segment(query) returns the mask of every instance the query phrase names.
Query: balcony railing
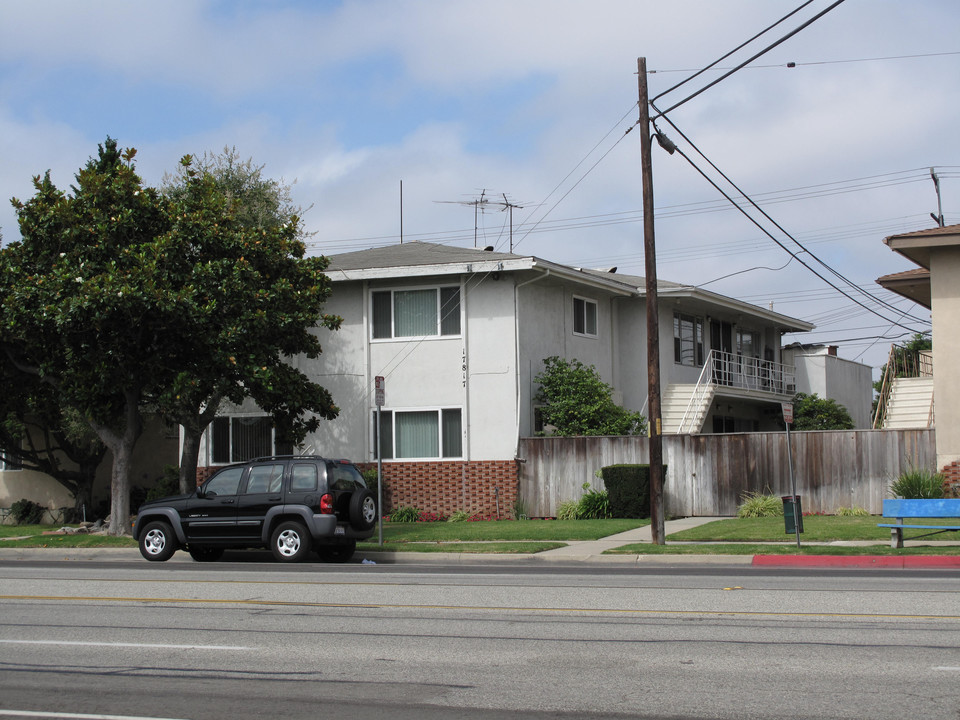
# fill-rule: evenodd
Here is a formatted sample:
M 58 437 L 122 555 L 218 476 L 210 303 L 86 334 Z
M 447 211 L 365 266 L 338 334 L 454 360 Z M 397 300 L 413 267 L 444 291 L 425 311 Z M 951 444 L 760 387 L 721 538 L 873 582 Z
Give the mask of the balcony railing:
M 699 379 L 680 424 L 679 432 L 688 432 L 688 428 L 701 423 L 705 400 L 723 388 L 739 389 L 782 396 L 794 395 L 796 390 L 795 367 L 757 358 L 742 356 L 726 352 L 711 350 L 706 359 Z
M 781 395 L 793 395 L 796 391 L 795 367 L 753 357 L 744 357 L 731 353 L 711 350 L 705 363 L 705 374 L 713 385 L 717 386 L 765 392 Z

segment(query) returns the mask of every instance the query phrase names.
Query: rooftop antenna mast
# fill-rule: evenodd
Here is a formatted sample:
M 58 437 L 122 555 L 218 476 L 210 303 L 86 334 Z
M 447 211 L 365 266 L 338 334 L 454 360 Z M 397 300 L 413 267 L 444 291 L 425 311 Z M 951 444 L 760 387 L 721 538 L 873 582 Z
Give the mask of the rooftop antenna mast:
M 475 249 L 478 245 L 478 220 L 479 212 L 490 202 L 487 198 L 485 189 L 482 189 L 480 197 L 469 201 L 434 201 L 446 204 L 455 204 L 474 207 L 474 243 Z
M 510 253 L 513 253 L 513 208 L 523 209 L 523 206 L 510 202 L 505 193 L 502 195 L 503 199 L 503 203 L 496 203 L 502 205 L 504 210 L 509 212 L 509 243 Z

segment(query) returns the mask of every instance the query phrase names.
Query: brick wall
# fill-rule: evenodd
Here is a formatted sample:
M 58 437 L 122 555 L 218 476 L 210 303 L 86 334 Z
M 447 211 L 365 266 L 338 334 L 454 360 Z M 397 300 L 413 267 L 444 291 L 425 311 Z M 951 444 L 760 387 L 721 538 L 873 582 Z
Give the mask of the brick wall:
M 945 476 L 944 489 L 944 493 L 945 497 L 960 497 L 960 461 L 955 461 L 942 468 L 941 473 Z
M 383 462 L 384 490 L 384 514 L 403 506 L 412 506 L 424 511 L 445 515 L 461 510 L 474 514 L 497 517 L 497 502 L 499 498 L 499 517 L 511 518 L 518 490 L 518 473 L 516 460 L 503 461 L 449 461 L 431 461 L 403 463 Z M 377 464 L 364 464 L 363 468 L 375 468 Z
M 413 506 L 425 511 L 445 516 L 462 509 L 472 514 L 497 517 L 497 501 L 499 497 L 499 513 L 502 518 L 511 518 L 518 490 L 518 473 L 516 460 L 503 461 L 445 462 L 432 461 L 401 463 L 383 462 L 384 488 L 384 514 L 402 506 Z M 197 467 L 197 486 L 211 476 L 220 467 Z M 376 468 L 376 463 L 357 463 L 361 470 Z

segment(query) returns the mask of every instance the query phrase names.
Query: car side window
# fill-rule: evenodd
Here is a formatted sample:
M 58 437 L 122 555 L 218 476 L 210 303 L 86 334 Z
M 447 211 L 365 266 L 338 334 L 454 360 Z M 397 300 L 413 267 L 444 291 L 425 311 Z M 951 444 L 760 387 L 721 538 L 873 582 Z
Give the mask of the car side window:
M 252 467 L 249 476 L 246 489 L 246 494 L 269 493 L 280 492 L 284 466 L 281 464 L 274 465 L 260 465 Z
M 318 490 L 318 473 L 316 464 L 295 464 L 292 469 L 292 475 L 290 487 L 291 492 L 312 492 Z
M 358 487 L 364 486 L 363 480 L 358 470 L 352 465 L 332 463 L 328 466 L 329 485 L 332 490 L 352 490 Z
M 240 481 L 244 471 L 244 467 L 236 467 L 234 468 L 228 468 L 221 471 L 208 480 L 204 487 L 204 492 L 209 496 L 213 496 L 236 495 L 238 490 Z

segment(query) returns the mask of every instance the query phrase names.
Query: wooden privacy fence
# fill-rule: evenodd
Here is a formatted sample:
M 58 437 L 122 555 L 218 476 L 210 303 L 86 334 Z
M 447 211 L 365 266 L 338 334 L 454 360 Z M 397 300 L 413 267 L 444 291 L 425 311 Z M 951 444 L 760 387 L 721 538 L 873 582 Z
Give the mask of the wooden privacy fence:
M 807 432 L 791 432 L 796 483 L 804 512 L 834 512 L 837 507 L 861 506 L 873 514 L 881 514 L 883 498 L 889 497 L 888 486 L 901 472 L 911 468 L 936 469 L 935 432 L 932 428 L 915 430 L 871 430 Z M 760 492 L 788 496 L 791 489 L 785 433 L 744 433 L 740 434 L 673 435 L 663 436 L 663 456 L 667 469 L 664 489 L 666 513 L 673 516 L 733 516 L 744 492 Z M 589 482 L 594 489 L 603 489 L 603 482 L 594 473 L 605 465 L 649 462 L 649 449 L 646 437 L 521 438 L 520 447 L 520 494 L 531 517 L 555 517 L 558 503 L 581 497 L 583 483 Z

